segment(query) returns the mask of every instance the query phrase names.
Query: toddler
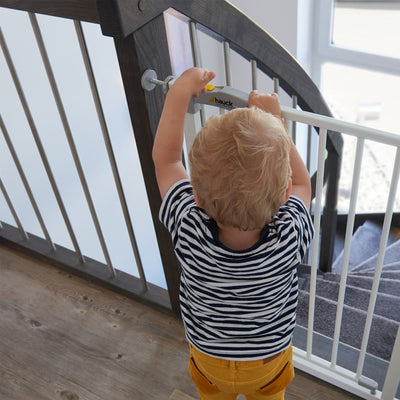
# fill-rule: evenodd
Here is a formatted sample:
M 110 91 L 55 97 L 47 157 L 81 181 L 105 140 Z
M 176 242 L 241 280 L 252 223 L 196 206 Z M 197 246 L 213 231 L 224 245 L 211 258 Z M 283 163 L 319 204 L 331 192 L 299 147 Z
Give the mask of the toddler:
M 286 389 L 294 375 L 291 340 L 295 325 L 298 290 L 297 267 L 303 258 L 312 238 L 313 230 L 308 210 L 310 205 L 311 189 L 309 174 L 282 122 L 278 96 L 250 92 L 248 108 L 236 109 L 224 114 L 211 117 L 196 137 L 189 155 L 191 179 L 182 164 L 182 153 L 185 115 L 191 97 L 205 91 L 205 85 L 215 77 L 215 73 L 200 68 L 190 68 L 177 79 L 168 92 L 154 143 L 153 156 L 158 184 L 163 200 L 159 217 L 171 234 L 176 254 L 182 268 L 180 290 L 181 313 L 190 350 L 189 370 L 202 400 L 235 400 L 239 393 L 246 395 L 247 400 L 282 400 Z

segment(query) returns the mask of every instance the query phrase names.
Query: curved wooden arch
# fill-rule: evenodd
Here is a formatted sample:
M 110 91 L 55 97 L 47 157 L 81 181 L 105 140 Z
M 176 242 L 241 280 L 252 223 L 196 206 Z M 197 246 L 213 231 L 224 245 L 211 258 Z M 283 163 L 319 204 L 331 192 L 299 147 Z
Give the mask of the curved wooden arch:
M 128 36 L 170 8 L 172 8 L 207 29 L 208 33 L 220 40 L 228 41 L 232 49 L 249 60 L 253 59 L 257 61 L 258 68 L 269 76 L 279 78 L 279 84 L 288 94 L 297 96 L 299 106 L 304 110 L 328 116 L 332 115 L 318 88 L 293 56 L 272 37 L 238 9 L 225 0 L 140 0 L 132 2 L 132 0 L 97 0 L 98 11 L 103 34 L 119 38 Z M 332 138 L 334 149 L 337 153 L 341 153 L 341 141 Z

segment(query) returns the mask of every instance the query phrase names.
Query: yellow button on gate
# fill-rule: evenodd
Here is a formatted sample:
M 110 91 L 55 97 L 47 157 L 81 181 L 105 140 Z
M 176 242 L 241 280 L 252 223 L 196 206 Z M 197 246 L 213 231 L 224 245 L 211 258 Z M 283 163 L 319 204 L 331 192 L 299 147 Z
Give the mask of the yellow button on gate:
M 207 84 L 206 86 L 206 90 L 209 91 L 213 91 L 215 89 L 215 85 L 211 84 Z

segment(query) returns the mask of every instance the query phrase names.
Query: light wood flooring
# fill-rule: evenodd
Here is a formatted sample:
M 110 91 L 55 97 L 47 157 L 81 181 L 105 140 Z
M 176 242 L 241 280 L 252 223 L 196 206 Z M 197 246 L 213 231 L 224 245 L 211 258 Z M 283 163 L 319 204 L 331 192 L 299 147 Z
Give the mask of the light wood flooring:
M 0 400 L 190 400 L 199 398 L 187 370 L 188 351 L 181 322 L 170 316 L 72 275 L 23 255 L 0 245 Z M 296 372 L 296 377 L 288 389 L 286 400 L 310 399 L 315 400 L 357 399 L 301 372 Z

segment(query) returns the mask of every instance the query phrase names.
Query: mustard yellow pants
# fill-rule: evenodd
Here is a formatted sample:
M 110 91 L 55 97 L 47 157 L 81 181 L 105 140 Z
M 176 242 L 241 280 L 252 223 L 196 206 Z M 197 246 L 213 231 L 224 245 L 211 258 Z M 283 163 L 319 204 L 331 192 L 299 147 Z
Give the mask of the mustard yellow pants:
M 246 395 L 247 400 L 283 400 L 286 388 L 294 377 L 294 371 L 292 359 L 293 350 L 291 346 L 277 357 L 267 362 L 263 360 L 247 361 L 232 361 L 211 357 L 200 352 L 190 345 L 190 352 L 189 371 L 202 400 L 235 400 L 238 394 L 242 394 Z

